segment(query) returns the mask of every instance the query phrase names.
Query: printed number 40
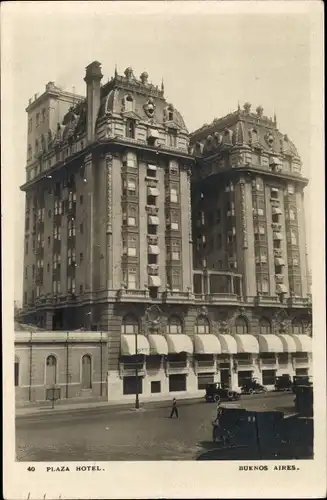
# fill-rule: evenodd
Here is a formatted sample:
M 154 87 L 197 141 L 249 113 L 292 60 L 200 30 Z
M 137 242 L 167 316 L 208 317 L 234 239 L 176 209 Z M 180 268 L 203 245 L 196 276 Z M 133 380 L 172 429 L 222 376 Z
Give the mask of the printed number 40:
M 30 466 L 26 469 L 29 471 L 35 471 L 35 467 Z

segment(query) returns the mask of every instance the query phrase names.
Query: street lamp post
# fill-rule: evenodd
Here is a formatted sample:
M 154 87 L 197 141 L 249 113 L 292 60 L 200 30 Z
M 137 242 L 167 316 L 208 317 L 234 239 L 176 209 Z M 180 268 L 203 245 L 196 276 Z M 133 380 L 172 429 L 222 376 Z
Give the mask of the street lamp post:
M 138 346 L 137 331 L 135 331 L 135 342 L 136 360 L 136 367 L 135 371 L 136 381 L 136 385 L 135 404 L 135 408 L 138 409 L 139 409 L 139 395 L 138 376 L 139 371 L 138 368 L 138 362 L 137 358 L 138 354 Z

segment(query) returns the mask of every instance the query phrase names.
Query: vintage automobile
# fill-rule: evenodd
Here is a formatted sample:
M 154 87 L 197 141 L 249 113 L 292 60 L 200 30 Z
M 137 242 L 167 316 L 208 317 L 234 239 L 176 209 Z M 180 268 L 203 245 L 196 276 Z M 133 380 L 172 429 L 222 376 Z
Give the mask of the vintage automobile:
M 253 378 L 251 379 L 245 379 L 242 384 L 241 389 L 242 394 L 254 394 L 263 393 L 267 391 L 268 390 L 255 379 Z
M 293 383 L 290 375 L 286 374 L 283 374 L 283 375 L 276 377 L 275 383 L 274 385 L 275 391 L 291 391 L 293 386 Z
M 241 396 L 240 392 L 234 391 L 226 387 L 219 383 L 213 383 L 208 385 L 207 383 L 205 396 L 206 402 L 210 402 L 231 401 L 235 401 L 239 400 Z
M 305 386 L 310 387 L 312 386 L 312 382 L 310 377 L 306 375 L 303 375 L 299 376 L 295 376 L 294 375 L 293 380 L 292 389 L 294 394 L 296 391 L 297 386 Z

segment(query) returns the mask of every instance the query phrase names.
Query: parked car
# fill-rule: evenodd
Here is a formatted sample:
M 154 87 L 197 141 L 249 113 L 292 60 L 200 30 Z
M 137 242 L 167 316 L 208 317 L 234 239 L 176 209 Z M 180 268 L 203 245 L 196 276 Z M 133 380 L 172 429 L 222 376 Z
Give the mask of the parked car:
M 206 392 L 205 396 L 206 402 L 233 401 L 239 400 L 241 396 L 241 393 L 237 391 L 234 391 L 226 387 L 219 383 L 214 383 L 210 384 L 207 384 L 206 388 Z
M 291 391 L 293 387 L 293 383 L 290 375 L 286 374 L 283 374 L 283 375 L 276 377 L 274 388 L 275 388 L 275 391 Z
M 255 379 L 245 379 L 241 387 L 241 390 L 242 394 L 246 394 L 263 393 L 267 391 L 268 390 Z
M 293 383 L 292 388 L 294 394 L 297 386 L 307 386 L 309 387 L 313 385 L 310 377 L 306 375 L 303 375 L 299 376 L 294 376 L 293 379 Z

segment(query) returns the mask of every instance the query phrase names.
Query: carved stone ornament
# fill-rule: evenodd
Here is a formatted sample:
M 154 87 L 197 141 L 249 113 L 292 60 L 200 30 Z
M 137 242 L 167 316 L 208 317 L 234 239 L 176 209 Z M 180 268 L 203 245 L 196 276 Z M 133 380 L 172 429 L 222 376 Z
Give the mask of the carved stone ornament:
M 245 183 L 244 179 L 240 179 L 239 183 L 240 187 L 241 201 L 241 221 L 243 237 L 243 249 L 249 248 L 248 247 L 247 231 L 246 220 L 246 213 L 245 192 Z
M 265 138 L 264 136 L 266 142 L 270 148 L 271 148 L 274 142 L 274 137 L 272 133 L 271 132 L 267 132 L 269 133 L 265 134 Z
M 202 306 L 199 310 L 199 314 L 204 316 L 208 316 L 208 310 L 206 306 Z
M 148 117 L 152 118 L 154 116 L 155 112 L 156 106 L 154 102 L 153 98 L 150 97 L 144 106 L 144 110 Z
M 112 231 L 112 164 L 113 156 L 109 154 L 106 157 L 107 182 L 107 233 L 111 233 Z
M 145 314 L 147 322 L 153 325 L 155 325 L 159 324 L 162 316 L 162 313 L 159 307 L 155 305 L 152 305 L 146 309 L 146 313 Z

